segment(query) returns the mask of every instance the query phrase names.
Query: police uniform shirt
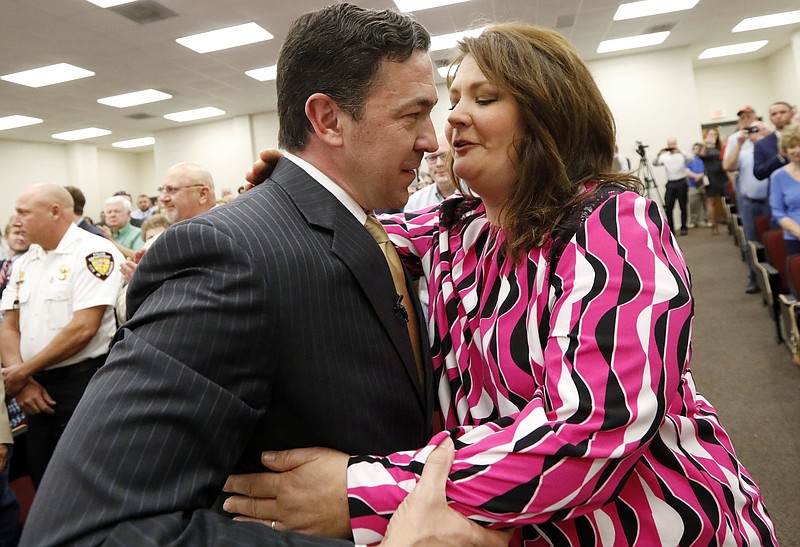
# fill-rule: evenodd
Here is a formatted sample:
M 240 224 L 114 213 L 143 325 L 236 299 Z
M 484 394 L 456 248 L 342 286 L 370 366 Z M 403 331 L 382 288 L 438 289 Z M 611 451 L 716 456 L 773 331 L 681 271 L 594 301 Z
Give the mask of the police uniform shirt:
M 55 249 L 46 252 L 40 245 L 32 244 L 28 252 L 16 261 L 7 287 L 2 296 L 2 310 L 19 309 L 20 351 L 23 360 L 28 360 L 47 346 L 51 341 L 70 321 L 76 311 L 97 306 L 107 306 L 97 332 L 90 342 L 78 353 L 48 368 L 52 369 L 78 363 L 107 353 L 110 341 L 116 329 L 114 307 L 123 279 L 118 267 L 125 259 L 110 241 L 81 229 L 72 223 Z

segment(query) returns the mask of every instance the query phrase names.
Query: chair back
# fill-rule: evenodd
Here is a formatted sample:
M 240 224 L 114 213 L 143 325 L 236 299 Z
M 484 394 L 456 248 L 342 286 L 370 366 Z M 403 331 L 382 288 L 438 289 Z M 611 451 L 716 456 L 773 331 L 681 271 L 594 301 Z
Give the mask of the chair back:
M 762 236 L 762 242 L 764 246 L 768 262 L 779 272 L 781 285 L 779 292 L 785 294 L 789 292 L 787 270 L 787 253 L 783 236 L 783 229 L 772 229 L 766 231 Z
M 791 293 L 796 299 L 800 300 L 800 254 L 787 256 L 786 265 L 789 288 Z
M 755 217 L 754 221 L 755 227 L 756 237 L 756 241 L 762 241 L 762 237 L 764 233 L 772 228 L 772 219 L 771 215 L 760 215 Z

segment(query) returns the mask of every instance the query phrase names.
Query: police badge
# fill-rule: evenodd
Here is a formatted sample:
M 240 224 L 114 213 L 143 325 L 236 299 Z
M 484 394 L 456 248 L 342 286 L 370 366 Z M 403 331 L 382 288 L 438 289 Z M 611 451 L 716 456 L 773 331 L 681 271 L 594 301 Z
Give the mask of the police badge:
M 86 256 L 86 262 L 88 270 L 96 277 L 101 280 L 105 280 L 113 272 L 114 266 L 114 261 L 113 257 L 109 252 L 99 251 Z

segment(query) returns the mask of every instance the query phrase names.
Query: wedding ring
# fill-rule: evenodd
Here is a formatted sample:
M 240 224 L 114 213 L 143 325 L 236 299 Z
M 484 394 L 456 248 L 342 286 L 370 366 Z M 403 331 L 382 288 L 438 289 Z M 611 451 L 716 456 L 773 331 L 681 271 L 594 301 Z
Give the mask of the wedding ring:
M 274 519 L 271 523 L 271 527 L 274 531 L 276 528 L 276 522 Z

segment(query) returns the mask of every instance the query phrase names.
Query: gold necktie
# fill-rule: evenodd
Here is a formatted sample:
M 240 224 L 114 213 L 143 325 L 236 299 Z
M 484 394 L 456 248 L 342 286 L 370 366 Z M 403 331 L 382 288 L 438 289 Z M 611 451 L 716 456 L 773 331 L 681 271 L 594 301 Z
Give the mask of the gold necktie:
M 365 227 L 379 245 L 390 269 L 396 291 L 402 298 L 399 303 L 404 309 L 407 320 L 407 328 L 413 350 L 417 371 L 421 385 L 425 386 L 425 374 L 422 353 L 419 341 L 419 327 L 412 301 L 406 286 L 403 267 L 401 261 L 384 228 L 375 217 L 368 216 Z

